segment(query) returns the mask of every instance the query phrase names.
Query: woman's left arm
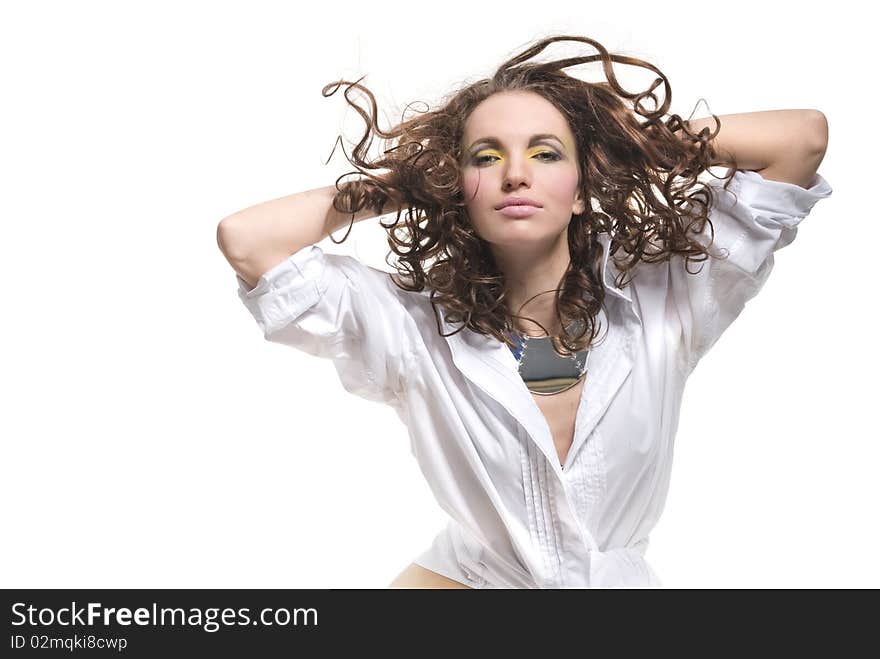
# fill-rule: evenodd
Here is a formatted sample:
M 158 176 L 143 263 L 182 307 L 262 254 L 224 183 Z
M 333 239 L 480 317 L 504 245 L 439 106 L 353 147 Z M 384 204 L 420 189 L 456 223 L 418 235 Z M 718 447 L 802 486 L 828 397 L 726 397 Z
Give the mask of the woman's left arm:
M 712 244 L 714 255 L 726 254 L 721 258 L 711 258 L 688 267 L 681 252 L 669 261 L 668 281 L 676 313 L 669 316 L 676 330 L 681 331 L 682 349 L 680 353 L 689 373 L 743 310 L 746 303 L 760 291 L 774 267 L 776 251 L 790 244 L 795 239 L 799 225 L 818 201 L 831 195 L 833 189 L 817 172 L 827 144 L 827 125 L 823 114 L 813 110 L 784 110 L 718 116 L 721 124 L 718 134 L 711 143 L 716 149 L 711 158 L 712 163 L 730 167 L 730 156 L 735 157 L 738 170 L 733 175 L 727 191 L 723 188 L 726 178 L 710 178 L 707 183 L 714 190 L 709 215 L 712 226 L 706 226 L 699 239 L 703 245 Z M 690 130 L 695 133 L 707 126 L 710 132 L 715 128 L 715 121 L 710 117 L 690 122 Z M 785 340 L 771 334 L 767 340 Z
M 738 169 L 758 171 L 763 178 L 797 185 L 804 188 L 809 187 L 825 154 L 828 140 L 828 126 L 826 117 L 821 111 L 809 109 L 776 110 L 720 115 L 720 130 L 712 142 L 715 150 L 712 165 L 728 166 L 732 163 L 731 154 L 736 158 Z M 697 133 L 705 127 L 711 132 L 717 126 L 712 116 L 686 122 L 691 132 Z

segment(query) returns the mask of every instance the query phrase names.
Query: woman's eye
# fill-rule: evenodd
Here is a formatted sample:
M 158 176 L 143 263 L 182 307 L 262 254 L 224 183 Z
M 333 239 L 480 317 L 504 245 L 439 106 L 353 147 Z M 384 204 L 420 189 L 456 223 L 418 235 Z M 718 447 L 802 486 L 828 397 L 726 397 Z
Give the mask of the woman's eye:
M 537 154 L 536 153 L 536 157 L 546 156 L 549 158 L 541 158 L 547 161 L 552 161 L 559 160 L 560 156 L 553 152 L 544 151 Z M 478 165 L 488 161 L 484 159 L 493 158 L 497 159 L 497 156 L 489 154 L 474 157 L 473 163 Z

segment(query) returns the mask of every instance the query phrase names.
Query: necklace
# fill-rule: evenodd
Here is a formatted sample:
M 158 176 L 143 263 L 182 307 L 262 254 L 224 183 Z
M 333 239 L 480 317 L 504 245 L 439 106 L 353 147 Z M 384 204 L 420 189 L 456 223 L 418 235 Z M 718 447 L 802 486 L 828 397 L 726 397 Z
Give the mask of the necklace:
M 517 348 L 510 348 L 517 361 L 519 375 L 531 392 L 543 395 L 551 395 L 560 393 L 572 387 L 586 375 L 591 347 L 565 356 L 556 353 L 550 336 L 533 337 L 507 329 L 505 333 L 517 343 Z M 567 330 L 575 326 L 574 322 Z

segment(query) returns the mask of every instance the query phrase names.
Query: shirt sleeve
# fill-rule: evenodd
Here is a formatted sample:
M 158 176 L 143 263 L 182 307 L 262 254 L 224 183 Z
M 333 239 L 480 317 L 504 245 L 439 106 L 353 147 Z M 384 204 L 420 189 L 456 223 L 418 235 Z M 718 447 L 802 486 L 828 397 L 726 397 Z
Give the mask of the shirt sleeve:
M 684 256 L 676 255 L 670 259 L 670 285 L 683 332 L 688 370 L 690 372 L 741 312 L 747 302 L 761 290 L 774 266 L 774 253 L 792 242 L 796 238 L 798 224 L 808 215 L 817 201 L 831 195 L 832 189 L 826 180 L 816 173 L 808 189 L 795 184 L 765 179 L 758 172 L 738 169 L 726 191 L 722 188 L 724 180 L 709 180 L 716 197 L 708 213 L 714 228 L 714 242 L 709 251 L 714 254 L 729 255 L 723 261 L 712 257 L 701 263 L 693 261 L 688 265 L 691 273 L 686 272 Z M 711 235 L 708 223 L 699 239 L 707 246 Z
M 406 309 L 397 286 L 385 272 L 365 265 L 351 256 L 327 254 L 317 245 L 309 245 L 293 254 L 261 276 L 253 289 L 236 273 L 239 297 L 254 317 L 266 340 L 298 349 L 314 356 L 332 360 L 340 380 L 347 391 L 369 400 L 393 404 L 402 396 L 412 341 L 412 318 Z

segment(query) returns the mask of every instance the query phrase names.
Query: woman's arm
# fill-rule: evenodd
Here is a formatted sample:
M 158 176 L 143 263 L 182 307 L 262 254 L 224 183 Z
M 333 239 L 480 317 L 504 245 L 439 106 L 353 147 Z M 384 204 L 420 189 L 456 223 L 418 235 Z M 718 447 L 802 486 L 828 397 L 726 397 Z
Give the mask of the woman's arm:
M 319 242 L 331 233 L 351 222 L 351 215 L 340 213 L 333 208 L 332 202 L 337 190 L 335 184 L 297 193 L 252 206 L 223 219 L 218 225 L 217 234 L 218 247 L 241 278 L 251 286 L 255 286 L 260 276 L 292 254 L 305 247 Z M 354 222 L 379 216 L 372 209 L 367 207 L 355 214 Z M 397 205 L 389 201 L 383 208 L 381 215 L 397 211 Z
M 766 179 L 795 184 L 805 188 L 809 186 L 824 156 L 828 139 L 828 125 L 824 114 L 817 110 L 776 110 L 720 115 L 721 128 L 712 143 L 715 148 L 715 165 L 728 166 L 732 163 L 731 153 L 735 158 L 739 169 L 758 171 Z M 708 127 L 710 132 L 715 129 L 715 120 L 711 117 L 688 121 L 688 128 L 696 134 L 704 127 Z
M 792 110 L 719 116 L 721 127 L 717 137 L 718 165 L 730 166 L 728 159 L 735 155 L 738 170 L 730 181 L 729 190 L 724 190 L 725 178 L 710 178 L 707 183 L 713 190 L 713 203 L 708 213 L 712 223 L 698 239 L 705 246 L 711 242 L 713 256 L 724 254 L 724 258 L 711 258 L 690 266 L 679 253 L 670 260 L 668 279 L 676 313 L 671 315 L 674 331 L 680 331 L 682 339 L 681 357 L 689 373 L 740 314 L 748 301 L 758 294 L 774 268 L 776 252 L 788 245 L 796 238 L 798 227 L 818 201 L 831 195 L 832 190 L 827 181 L 816 173 L 827 139 L 823 116 L 813 111 Z M 712 117 L 691 122 L 693 133 L 707 126 L 710 131 L 716 126 Z

